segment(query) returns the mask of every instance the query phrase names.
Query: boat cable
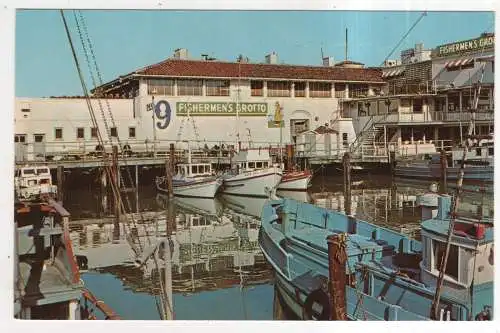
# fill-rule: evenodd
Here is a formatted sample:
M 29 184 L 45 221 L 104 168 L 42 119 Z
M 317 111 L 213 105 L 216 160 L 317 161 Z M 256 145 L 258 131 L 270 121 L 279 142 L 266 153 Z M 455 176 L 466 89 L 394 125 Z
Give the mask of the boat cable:
M 384 64 L 395 51 L 401 44 L 406 38 L 410 33 L 422 19 L 425 16 L 427 16 L 427 11 L 423 11 L 421 15 L 418 18 L 413 24 L 410 28 L 403 36 L 390 52 L 382 62 L 381 65 L 382 67 Z
M 457 210 L 460 198 L 462 194 L 462 187 L 463 183 L 466 158 L 469 148 L 473 146 L 472 136 L 475 131 L 475 115 L 478 105 L 482 81 L 484 77 L 485 67 L 487 62 L 483 62 L 481 69 L 481 74 L 477 84 L 477 89 L 475 93 L 475 98 L 473 107 L 471 110 L 471 116 L 469 125 L 467 138 L 463 144 L 463 150 L 462 157 L 458 174 L 455 193 L 452 201 L 452 205 L 450 211 L 450 219 L 445 252 L 441 259 L 438 279 L 436 285 L 436 289 L 433 301 L 431 307 L 430 317 L 437 321 L 439 317 L 439 306 L 445 271 L 447 267 L 448 258 L 451 246 L 451 240 L 454 233 L 454 227 L 457 216 Z M 484 51 L 484 45 L 483 47 L 483 53 Z
M 61 13 L 68 37 L 81 82 L 94 126 L 97 130 L 98 140 L 102 147 L 105 148 L 95 116 L 85 82 L 83 78 L 77 57 L 73 45 L 65 17 L 63 12 L 61 9 Z M 119 185 L 117 183 L 118 179 L 115 179 L 111 168 L 108 164 L 105 169 L 111 182 L 113 193 L 119 204 L 118 209 L 123 211 L 126 215 L 127 211 L 121 198 Z M 84 30 L 87 31 L 83 17 L 80 11 L 80 16 L 83 21 L 79 23 L 75 11 L 73 11 L 79 35 L 80 35 L 80 40 L 84 49 L 86 58 L 88 64 L 90 63 L 87 50 L 83 38 L 82 31 L 80 28 L 80 24 L 85 26 Z M 141 217 L 148 242 L 151 244 L 151 242 L 144 219 L 141 211 L 139 213 Z M 109 130 L 109 126 L 107 124 L 106 118 L 103 112 L 101 103 L 99 101 L 99 105 L 101 109 L 101 114 L 106 127 Z M 94 84 L 95 86 L 95 78 L 92 70 L 89 64 L 89 69 Z M 132 211 L 128 196 L 126 196 L 129 211 Z M 135 242 L 130 245 L 137 257 L 137 250 L 134 248 Z M 134 217 L 130 214 L 134 227 L 137 228 Z M 153 258 L 156 266 L 158 269 L 158 265 L 155 255 Z M 130 170 L 127 169 L 129 175 L 130 183 L 133 184 L 131 180 Z M 111 134 L 108 130 L 108 137 L 112 143 Z M 87 33 L 87 40 L 91 48 L 91 43 Z M 142 254 L 142 245 L 139 240 L 139 247 Z M 118 172 L 123 185 L 124 183 L 120 172 Z M 92 50 L 92 54 L 94 57 L 94 63 L 97 67 L 95 60 L 95 55 Z M 160 285 L 163 291 L 162 281 L 160 281 Z M 117 145 L 119 149 L 122 149 L 121 145 Z M 130 231 L 130 225 L 126 224 L 129 229 Z M 96 72 L 100 73 L 98 67 Z M 114 119 L 112 119 L 114 127 Z M 101 80 L 102 82 L 102 78 L 99 74 Z M 109 111 L 111 113 L 110 108 Z

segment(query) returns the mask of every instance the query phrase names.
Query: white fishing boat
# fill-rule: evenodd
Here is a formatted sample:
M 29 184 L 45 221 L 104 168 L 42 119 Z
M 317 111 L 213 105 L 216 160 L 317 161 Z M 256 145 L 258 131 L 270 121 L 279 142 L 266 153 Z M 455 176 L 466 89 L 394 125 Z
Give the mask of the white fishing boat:
M 284 174 L 278 186 L 277 190 L 290 191 L 307 191 L 308 188 L 311 187 L 312 174 L 308 169 L 303 171 L 289 171 Z
M 218 177 L 215 174 L 210 163 L 192 163 L 190 149 L 188 149 L 188 163 L 178 163 L 175 168 L 175 174 L 172 178 L 172 191 L 175 196 L 206 198 L 214 198 L 222 184 L 222 180 Z M 168 193 L 168 185 L 166 177 L 157 177 L 156 182 L 157 190 L 162 193 Z
M 17 170 L 16 171 L 14 179 L 15 190 L 19 199 L 24 200 L 38 200 L 42 197 L 47 196 L 45 197 L 55 198 L 57 194 L 57 186 L 53 185 L 50 170 L 47 166 L 24 166 Z
M 223 183 L 222 192 L 226 194 L 249 196 L 268 197 L 270 192 L 273 191 L 280 182 L 283 174 L 281 167 L 277 164 L 273 164 L 270 154 L 268 149 L 262 148 L 248 148 L 239 152 L 234 158 L 232 162 L 232 168 L 230 172 L 226 173 L 223 177 Z

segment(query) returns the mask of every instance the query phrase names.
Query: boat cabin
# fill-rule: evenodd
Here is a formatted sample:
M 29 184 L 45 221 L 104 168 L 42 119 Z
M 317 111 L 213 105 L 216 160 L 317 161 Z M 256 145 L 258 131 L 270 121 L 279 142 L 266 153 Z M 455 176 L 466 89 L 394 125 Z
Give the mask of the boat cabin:
M 187 164 L 177 164 L 175 168 L 175 174 L 179 176 L 192 178 L 195 177 L 200 177 L 213 176 L 212 167 L 210 163 L 189 163 Z
M 242 171 L 253 171 L 262 169 L 266 169 L 273 166 L 272 160 L 268 149 L 260 148 L 255 148 L 251 149 L 241 150 L 233 159 L 232 166 Z
M 480 221 L 463 217 L 456 217 L 453 233 L 451 240 L 449 254 L 444 276 L 443 290 L 449 295 L 461 299 L 468 299 L 473 306 L 472 313 L 477 314 L 483 313 L 484 309 L 492 307 L 494 269 L 493 254 L 494 250 L 493 233 L 493 221 L 487 218 Z M 427 194 L 421 199 L 422 209 L 422 216 L 431 217 L 422 222 L 421 227 L 422 249 L 422 260 L 420 266 L 420 276 L 423 283 L 428 286 L 436 286 L 441 266 L 441 259 L 445 252 L 450 218 L 451 197 L 447 195 L 432 194 Z
M 27 166 L 16 170 L 15 174 L 15 178 L 18 182 L 18 186 L 23 187 L 30 187 L 45 184 L 51 185 L 52 181 L 51 174 L 49 168 L 45 166 L 35 167 L 31 167 Z

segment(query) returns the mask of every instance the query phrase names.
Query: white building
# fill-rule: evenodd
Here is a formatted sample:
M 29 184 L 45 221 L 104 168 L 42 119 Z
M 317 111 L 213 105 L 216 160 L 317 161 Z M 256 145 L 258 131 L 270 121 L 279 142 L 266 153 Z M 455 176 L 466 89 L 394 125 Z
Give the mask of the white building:
M 380 69 L 366 68 L 361 64 L 349 60 L 332 66 L 331 61 L 326 61 L 324 66 L 301 66 L 277 64 L 279 55 L 273 53 L 266 57 L 268 63 L 249 63 L 241 57 L 239 62 L 225 62 L 211 59 L 197 60 L 188 59 L 188 50 L 178 48 L 173 57 L 121 76 L 93 90 L 92 104 L 101 134 L 107 142 L 118 136 L 122 145 L 129 144 L 133 151 L 151 149 L 151 144 L 155 139 L 157 148 L 167 150 L 169 143 L 179 140 L 200 140 L 202 145 L 212 146 L 223 141 L 233 143 L 241 141 L 244 146 L 251 141 L 254 147 L 280 143 L 294 142 L 299 132 L 330 125 L 340 133 L 346 133 L 350 141 L 354 140 L 354 130 L 351 123 L 330 121 L 339 117 L 338 100 L 348 95 L 350 91 L 362 91 L 368 96 L 381 89 L 384 84 Z M 15 123 L 16 154 L 19 160 L 31 159 L 55 152 L 76 150 L 82 152 L 94 151 L 97 145 L 97 132 L 93 127 L 85 98 L 16 98 Z M 108 110 L 111 110 L 115 125 L 111 121 Z M 102 113 L 108 121 L 107 131 Z

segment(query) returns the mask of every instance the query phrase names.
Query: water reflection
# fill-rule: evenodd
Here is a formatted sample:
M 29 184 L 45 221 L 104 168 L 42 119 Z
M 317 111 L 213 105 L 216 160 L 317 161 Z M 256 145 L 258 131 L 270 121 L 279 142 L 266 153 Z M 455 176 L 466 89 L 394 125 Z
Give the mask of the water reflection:
M 141 191 L 149 195 L 141 200 L 141 206 L 151 210 L 143 213 L 145 220 L 141 221 L 135 213 L 136 224 L 122 222 L 115 225 L 112 219 L 90 219 L 72 222 L 71 237 L 75 253 L 87 256 L 90 272 L 82 277 L 92 290 L 126 319 L 159 319 L 154 300 L 156 296 L 163 302 L 170 298 L 177 319 L 273 319 L 273 274 L 258 246 L 258 234 L 261 210 L 266 199 L 226 195 L 211 199 L 177 198 L 171 199 L 153 192 Z M 359 218 L 417 236 L 420 212 L 417 206 L 417 197 L 427 191 L 427 187 L 401 182 L 374 182 L 367 179 L 356 183 L 351 190 L 351 212 Z M 346 199 L 342 192 L 341 180 L 333 178 L 313 187 L 311 192 L 277 192 L 278 196 L 289 197 L 339 211 L 345 210 Z M 468 194 L 460 206 L 461 212 L 493 216 L 493 197 Z M 133 249 L 144 252 L 165 236 L 169 236 L 168 249 L 161 245 L 156 265 L 152 259 L 139 268 L 134 263 L 136 256 Z M 136 311 L 130 311 L 124 304 L 145 304 Z M 73 210 L 73 219 L 79 215 L 78 210 Z M 113 240 L 113 234 L 120 236 Z

